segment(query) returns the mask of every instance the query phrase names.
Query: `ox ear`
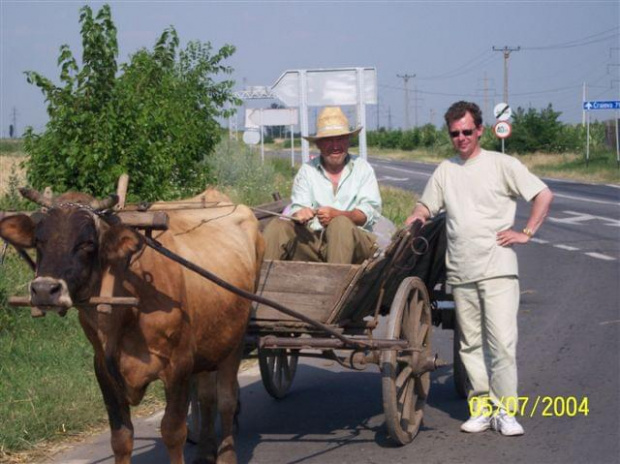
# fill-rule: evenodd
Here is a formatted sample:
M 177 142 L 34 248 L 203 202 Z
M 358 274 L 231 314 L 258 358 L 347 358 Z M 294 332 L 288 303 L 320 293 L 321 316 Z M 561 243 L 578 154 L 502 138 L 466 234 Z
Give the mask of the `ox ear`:
M 35 222 L 28 216 L 24 214 L 19 214 L 4 218 L 0 223 L 0 237 L 18 248 L 32 248 L 34 245 L 34 240 Z
M 102 241 L 102 251 L 101 255 L 106 262 L 115 263 L 126 260 L 134 254 L 142 249 L 145 243 L 144 238 L 141 234 L 130 228 L 121 224 L 113 225 L 104 233 Z

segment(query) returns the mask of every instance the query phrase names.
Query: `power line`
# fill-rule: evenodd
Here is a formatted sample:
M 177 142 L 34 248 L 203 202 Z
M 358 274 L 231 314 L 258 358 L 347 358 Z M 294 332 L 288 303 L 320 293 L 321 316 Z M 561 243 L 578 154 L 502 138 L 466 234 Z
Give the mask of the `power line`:
M 618 36 L 620 28 L 617 26 L 612 28 L 592 35 L 562 43 L 545 46 L 522 47 L 525 50 L 550 50 L 572 48 L 600 42 Z M 612 31 L 616 31 L 613 34 Z M 603 35 L 605 37 L 599 37 Z
M 447 79 L 455 77 L 460 76 L 470 71 L 483 65 L 492 60 L 496 56 L 486 50 L 481 53 L 468 61 L 462 65 L 450 71 L 436 75 L 432 76 L 424 77 L 418 77 L 418 79 L 423 80 L 432 80 Z

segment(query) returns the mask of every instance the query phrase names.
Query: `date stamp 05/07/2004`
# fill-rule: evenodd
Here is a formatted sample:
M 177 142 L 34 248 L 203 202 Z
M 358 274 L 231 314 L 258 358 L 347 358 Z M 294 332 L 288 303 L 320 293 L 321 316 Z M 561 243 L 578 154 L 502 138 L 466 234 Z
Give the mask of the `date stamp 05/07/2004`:
M 499 404 L 502 404 L 509 415 L 516 416 L 516 415 L 533 417 L 538 414 L 543 417 L 565 417 L 588 416 L 589 412 L 589 397 L 562 396 L 539 396 L 534 397 L 524 396 L 500 398 Z M 490 397 L 473 397 L 468 400 L 469 411 L 471 416 L 483 416 L 488 417 L 498 415 L 499 411 L 495 406 Z

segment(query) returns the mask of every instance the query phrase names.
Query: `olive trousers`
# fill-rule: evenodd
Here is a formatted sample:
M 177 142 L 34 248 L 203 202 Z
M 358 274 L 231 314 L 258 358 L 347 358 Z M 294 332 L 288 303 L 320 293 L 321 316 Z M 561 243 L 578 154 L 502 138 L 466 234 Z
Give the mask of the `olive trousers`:
M 326 228 L 321 231 L 313 231 L 305 226 L 292 221 L 275 218 L 269 222 L 263 233 L 266 244 L 265 259 L 272 260 L 284 260 L 322 262 L 345 264 L 358 264 L 373 256 L 378 247 L 374 235 L 358 227 L 349 218 L 342 216 L 338 216 L 332 220 Z
M 514 276 L 487 279 L 463 285 L 454 285 L 452 290 L 456 308 L 456 316 L 460 331 L 460 354 L 472 387 L 469 396 L 470 400 L 475 397 L 489 397 L 492 403 L 504 409 L 513 409 L 518 401 L 516 351 L 518 337 L 517 318 L 520 294 L 518 277 Z

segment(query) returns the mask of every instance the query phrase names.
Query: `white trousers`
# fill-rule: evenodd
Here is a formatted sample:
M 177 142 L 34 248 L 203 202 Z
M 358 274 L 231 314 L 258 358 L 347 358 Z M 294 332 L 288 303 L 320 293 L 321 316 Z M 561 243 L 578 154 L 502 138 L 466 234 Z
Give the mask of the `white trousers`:
M 460 354 L 472 387 L 469 398 L 489 396 L 492 402 L 500 407 L 514 404 L 518 395 L 517 390 L 517 380 L 516 349 L 518 336 L 517 323 L 517 316 L 520 294 L 518 277 L 512 276 L 488 279 L 468 284 L 453 286 L 453 294 L 456 307 L 456 316 L 460 329 Z

